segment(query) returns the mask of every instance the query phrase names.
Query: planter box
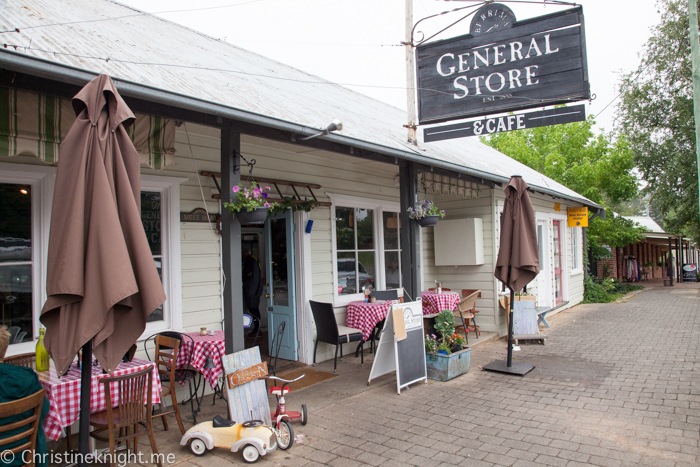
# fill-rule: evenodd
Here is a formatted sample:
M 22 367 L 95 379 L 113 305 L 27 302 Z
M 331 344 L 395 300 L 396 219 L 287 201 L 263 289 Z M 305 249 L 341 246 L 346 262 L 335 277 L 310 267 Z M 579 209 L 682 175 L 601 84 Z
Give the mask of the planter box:
M 457 352 L 447 355 L 431 353 L 426 354 L 427 370 L 428 378 L 439 381 L 446 381 L 468 372 L 470 368 L 471 351 L 470 347 Z

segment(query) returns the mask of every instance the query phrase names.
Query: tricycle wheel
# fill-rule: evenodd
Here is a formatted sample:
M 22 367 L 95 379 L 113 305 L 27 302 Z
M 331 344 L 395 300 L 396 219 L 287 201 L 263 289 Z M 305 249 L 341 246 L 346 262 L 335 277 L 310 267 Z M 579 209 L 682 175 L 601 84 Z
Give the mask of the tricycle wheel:
M 190 443 L 190 449 L 194 455 L 199 456 L 203 456 L 207 451 L 206 445 L 203 440 L 202 440 L 198 438 L 193 438 Z
M 260 455 L 256 447 L 250 444 L 243 447 L 241 454 L 244 462 L 249 463 L 255 463 L 259 459 Z
M 301 423 L 302 425 L 306 425 L 308 420 L 306 404 L 302 404 L 301 409 Z
M 277 442 L 279 447 L 283 450 L 287 450 L 293 446 L 294 440 L 294 435 L 292 427 L 288 420 L 281 421 L 279 426 L 279 430 L 277 434 Z

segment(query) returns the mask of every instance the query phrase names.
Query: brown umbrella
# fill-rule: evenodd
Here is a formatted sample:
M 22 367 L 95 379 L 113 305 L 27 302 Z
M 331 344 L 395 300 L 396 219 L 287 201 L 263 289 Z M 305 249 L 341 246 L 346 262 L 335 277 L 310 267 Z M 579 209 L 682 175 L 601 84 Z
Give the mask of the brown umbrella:
M 513 374 L 523 375 L 532 370 L 535 366 L 520 363 L 512 364 L 513 315 L 514 297 L 515 292 L 521 290 L 536 277 L 540 270 L 535 215 L 528 193 L 528 186 L 521 176 L 512 176 L 504 191 L 506 196 L 501 224 L 500 241 L 499 251 L 494 275 L 499 280 L 507 285 L 511 291 L 510 296 L 508 340 L 508 353 L 507 362 L 496 361 L 482 367 L 487 370 Z
M 134 123 L 134 115 L 122 99 L 110 77 L 101 74 L 85 86 L 72 100 L 77 117 L 61 146 L 57 172 L 49 241 L 47 281 L 47 300 L 42 310 L 41 321 L 47 327 L 45 343 L 60 375 L 64 374 L 80 348 L 93 339 L 94 353 L 103 368 L 112 373 L 129 348 L 145 330 L 147 318 L 166 298 L 143 228 L 140 213 L 140 159 L 124 128 Z

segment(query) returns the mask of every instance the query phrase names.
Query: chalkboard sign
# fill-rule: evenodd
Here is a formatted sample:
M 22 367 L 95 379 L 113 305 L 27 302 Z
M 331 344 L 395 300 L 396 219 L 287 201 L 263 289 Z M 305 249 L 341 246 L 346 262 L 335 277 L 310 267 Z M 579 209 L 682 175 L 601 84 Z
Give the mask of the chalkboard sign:
M 377 349 L 368 381 L 368 386 L 373 378 L 395 371 L 397 378 L 397 393 L 400 394 L 401 389 L 421 380 L 427 381 L 427 371 L 423 328 L 422 301 L 406 303 L 393 304 L 386 320 Z
M 697 267 L 693 264 L 684 264 L 682 268 L 683 272 L 683 282 L 697 282 Z

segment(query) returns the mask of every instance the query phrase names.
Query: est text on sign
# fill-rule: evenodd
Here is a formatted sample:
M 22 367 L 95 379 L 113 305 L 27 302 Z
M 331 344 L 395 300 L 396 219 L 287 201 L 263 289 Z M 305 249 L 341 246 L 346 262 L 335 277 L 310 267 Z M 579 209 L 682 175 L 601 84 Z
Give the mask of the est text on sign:
M 547 15 L 516 22 L 511 28 L 476 36 L 469 34 L 454 38 L 417 46 L 417 65 L 419 104 L 419 123 L 426 124 L 568 102 L 590 99 L 582 8 L 577 7 Z
M 588 227 L 588 207 L 573 207 L 567 209 L 567 227 Z

